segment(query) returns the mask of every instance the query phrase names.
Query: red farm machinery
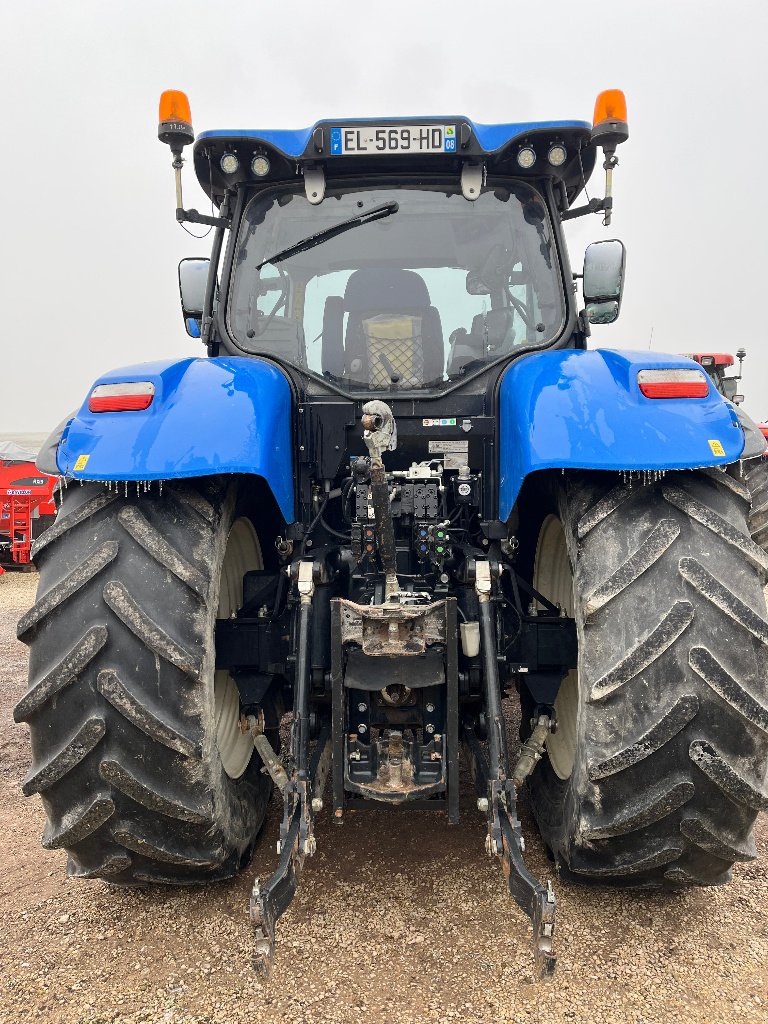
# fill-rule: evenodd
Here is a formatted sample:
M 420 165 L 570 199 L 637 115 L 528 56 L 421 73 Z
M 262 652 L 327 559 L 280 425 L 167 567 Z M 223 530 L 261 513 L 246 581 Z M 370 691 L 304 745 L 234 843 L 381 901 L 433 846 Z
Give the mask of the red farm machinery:
M 709 376 L 717 390 L 736 405 L 740 405 L 744 400 L 744 395 L 738 392 L 743 373 L 743 362 L 746 356 L 746 350 L 742 347 L 735 353 L 738 360 L 738 372 L 732 371 L 729 376 L 729 370 L 736 365 L 734 356 L 728 353 L 688 353 L 689 358 L 700 364 Z M 759 426 L 764 436 L 768 439 L 768 422 L 761 422 Z
M 31 543 L 51 524 L 56 513 L 54 490 L 58 483 L 58 477 L 47 475 L 36 468 L 34 453 L 12 442 L 0 442 L 0 572 L 4 571 L 3 566 L 9 564 L 23 568 L 31 565 Z
M 744 461 L 744 481 L 750 492 L 752 505 L 748 518 L 748 525 L 753 538 L 764 550 L 768 550 L 768 451 L 759 458 Z M 735 371 L 735 357 L 728 353 L 703 352 L 689 353 L 689 357 L 699 364 L 707 373 L 716 389 L 728 400 L 739 406 L 744 402 L 744 395 L 740 393 L 740 384 L 743 374 L 743 362 L 746 356 L 746 350 L 740 347 L 735 354 L 738 361 L 738 372 Z M 768 415 L 764 419 L 756 424 L 768 442 Z

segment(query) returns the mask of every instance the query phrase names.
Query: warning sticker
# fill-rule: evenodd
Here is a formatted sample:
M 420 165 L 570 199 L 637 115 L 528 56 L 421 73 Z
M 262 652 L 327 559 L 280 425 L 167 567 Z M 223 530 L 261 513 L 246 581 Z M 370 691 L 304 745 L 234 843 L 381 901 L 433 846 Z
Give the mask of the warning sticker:
M 448 439 L 444 440 L 430 440 L 428 446 L 429 454 L 443 454 L 444 469 L 448 470 L 460 468 L 468 463 L 468 440 L 457 440 Z
M 457 422 L 456 418 L 424 418 L 422 422 L 424 427 L 456 426 Z
M 447 439 L 443 440 L 430 440 L 428 444 L 428 449 L 429 453 L 443 453 L 447 452 L 468 454 L 468 440 L 458 440 Z
M 73 469 L 75 472 L 84 470 L 87 464 L 90 457 L 89 455 L 80 455 L 77 459 L 74 465 Z
M 721 442 L 717 440 L 710 439 L 708 442 L 712 453 L 716 456 L 724 457 L 726 453 Z

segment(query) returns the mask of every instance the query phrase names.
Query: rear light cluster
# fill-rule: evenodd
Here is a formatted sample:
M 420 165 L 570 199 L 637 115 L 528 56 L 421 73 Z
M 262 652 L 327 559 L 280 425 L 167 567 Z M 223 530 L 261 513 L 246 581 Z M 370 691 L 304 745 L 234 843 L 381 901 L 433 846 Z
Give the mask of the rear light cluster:
M 709 392 L 709 383 L 707 378 L 700 370 L 690 369 L 670 369 L 651 369 L 639 371 L 638 376 L 638 383 L 642 394 L 646 397 L 652 399 L 687 398 L 705 398 Z
M 766 440 L 768 440 L 768 425 L 764 424 L 760 424 L 759 427 Z
M 99 385 L 92 391 L 88 403 L 88 407 L 91 412 L 106 412 L 139 411 L 147 409 L 152 403 L 155 392 L 155 385 L 150 382 L 129 382 L 123 383 Z

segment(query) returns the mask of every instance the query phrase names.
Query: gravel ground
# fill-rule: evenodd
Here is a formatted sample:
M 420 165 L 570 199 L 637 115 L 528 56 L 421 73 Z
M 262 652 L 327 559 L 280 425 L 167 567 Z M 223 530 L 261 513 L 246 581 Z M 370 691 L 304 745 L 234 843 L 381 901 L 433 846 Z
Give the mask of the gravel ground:
M 731 886 L 662 896 L 571 886 L 554 878 L 558 899 L 558 973 L 548 985 L 533 984 L 527 922 L 505 891 L 499 868 L 483 852 L 484 826 L 467 793 L 462 824 L 453 828 L 425 813 L 368 812 L 335 829 L 324 812 L 317 827 L 318 853 L 307 865 L 296 900 L 278 926 L 278 955 L 271 980 L 262 986 L 250 972 L 247 897 L 254 874 L 266 875 L 276 860 L 277 807 L 274 803 L 253 863 L 236 881 L 190 890 L 128 890 L 66 879 L 64 853 L 44 851 L 39 842 L 45 818 L 38 799 L 23 800 L 19 787 L 29 761 L 27 730 L 13 726 L 10 709 L 25 689 L 26 648 L 15 640 L 15 621 L 34 599 L 36 576 L 9 572 L 0 578 L 0 832 L 2 845 L 0 887 L 0 1024 L 42 1020 L 78 1024 L 207 1024 L 335 1022 L 542 1022 L 587 1021 L 593 1024 L 672 1022 L 761 1022 L 768 1020 L 768 819 L 761 815 L 756 832 L 760 860 L 736 867 Z M 522 807 L 531 868 L 542 880 L 554 876 Z

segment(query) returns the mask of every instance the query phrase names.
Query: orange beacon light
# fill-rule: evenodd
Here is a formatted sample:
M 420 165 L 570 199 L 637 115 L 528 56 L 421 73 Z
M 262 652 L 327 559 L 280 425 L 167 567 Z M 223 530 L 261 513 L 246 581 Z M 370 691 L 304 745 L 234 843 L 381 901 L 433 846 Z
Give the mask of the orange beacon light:
M 162 93 L 159 106 L 159 115 L 158 138 L 164 143 L 169 145 L 174 155 L 180 154 L 184 146 L 194 142 L 194 133 L 191 122 L 191 114 L 189 101 L 185 93 L 177 90 L 167 90 Z
M 618 89 L 612 89 L 601 92 L 598 96 L 595 103 L 592 134 L 592 141 L 601 145 L 605 148 L 610 149 L 627 140 L 629 136 L 627 117 L 627 105 L 623 91 Z

